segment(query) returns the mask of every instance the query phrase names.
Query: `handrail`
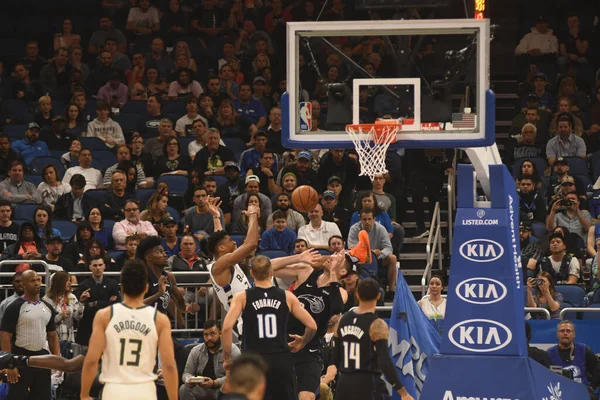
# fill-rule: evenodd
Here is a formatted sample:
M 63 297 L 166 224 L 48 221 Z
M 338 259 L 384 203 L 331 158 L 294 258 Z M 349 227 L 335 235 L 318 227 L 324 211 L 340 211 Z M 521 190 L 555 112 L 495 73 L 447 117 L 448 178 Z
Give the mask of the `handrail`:
M 564 319 L 564 314 L 568 312 L 600 312 L 600 308 L 588 307 L 569 307 L 562 309 L 559 314 L 559 319 Z
M 538 307 L 525 307 L 524 310 L 526 312 L 541 313 L 545 314 L 546 320 L 550 320 L 551 319 L 551 315 L 549 311 L 547 309 Z
M 46 285 L 48 285 L 50 276 L 49 269 L 47 262 L 40 260 L 4 260 L 0 262 L 0 269 L 2 265 L 9 265 L 32 264 L 41 264 L 44 268 L 44 272 L 38 274 L 44 276 Z M 9 271 L 8 276 L 12 277 L 15 274 Z
M 449 255 L 452 255 L 453 235 L 453 228 L 454 220 L 453 218 L 454 210 L 456 210 L 456 184 L 456 172 L 458 155 L 458 151 L 459 150 L 455 151 L 452 163 L 453 173 L 448 174 L 447 188 L 448 196 L 448 247 Z
M 421 281 L 422 296 L 425 296 L 427 282 L 431 276 L 431 269 L 432 269 L 436 252 L 438 255 L 438 269 L 441 270 L 442 266 L 443 258 L 441 240 L 441 218 L 440 203 L 436 202 L 432 219 L 430 225 L 429 234 L 426 249 L 426 258 L 427 262 Z

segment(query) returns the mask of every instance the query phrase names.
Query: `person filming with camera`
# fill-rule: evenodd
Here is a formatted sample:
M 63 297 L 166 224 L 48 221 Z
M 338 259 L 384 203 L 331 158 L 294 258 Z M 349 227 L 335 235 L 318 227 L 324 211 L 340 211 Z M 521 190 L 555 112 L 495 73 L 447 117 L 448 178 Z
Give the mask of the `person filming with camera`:
M 587 238 L 587 233 L 591 225 L 592 219 L 589 211 L 583 210 L 580 209 L 580 202 L 576 193 L 569 193 L 564 196 L 563 199 L 556 201 L 552 206 L 549 214 L 546 220 L 546 228 L 548 231 L 552 231 L 558 226 L 563 226 L 568 228 L 571 233 L 576 233 L 581 239 L 584 248 Z
M 559 319 L 560 309 L 563 299 L 562 294 L 555 291 L 554 281 L 552 275 L 543 271 L 538 274 L 536 278 L 527 278 L 527 306 L 543 308 L 549 311 L 552 319 Z M 546 317 L 541 313 L 532 313 L 532 319 L 543 319 Z

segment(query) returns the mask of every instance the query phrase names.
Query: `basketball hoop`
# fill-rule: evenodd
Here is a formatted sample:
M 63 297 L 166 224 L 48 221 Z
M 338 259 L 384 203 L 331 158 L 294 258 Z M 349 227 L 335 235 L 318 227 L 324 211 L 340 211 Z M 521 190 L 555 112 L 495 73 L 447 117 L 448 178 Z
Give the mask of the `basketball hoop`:
M 390 144 L 397 141 L 396 135 L 402 128 L 402 124 L 395 120 L 378 121 L 373 124 L 351 124 L 346 126 L 346 131 L 352 140 L 359 158 L 360 170 L 360 176 L 367 176 L 373 181 L 375 175 L 385 174 L 388 172 L 385 162 L 387 150 Z

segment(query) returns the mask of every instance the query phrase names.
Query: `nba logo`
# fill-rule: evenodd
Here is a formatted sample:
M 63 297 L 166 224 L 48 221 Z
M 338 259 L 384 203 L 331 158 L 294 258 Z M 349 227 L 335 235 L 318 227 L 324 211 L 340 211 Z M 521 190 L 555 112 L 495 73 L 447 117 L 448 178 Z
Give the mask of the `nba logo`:
M 312 127 L 312 102 L 301 102 L 299 106 L 300 130 L 301 131 L 311 131 Z

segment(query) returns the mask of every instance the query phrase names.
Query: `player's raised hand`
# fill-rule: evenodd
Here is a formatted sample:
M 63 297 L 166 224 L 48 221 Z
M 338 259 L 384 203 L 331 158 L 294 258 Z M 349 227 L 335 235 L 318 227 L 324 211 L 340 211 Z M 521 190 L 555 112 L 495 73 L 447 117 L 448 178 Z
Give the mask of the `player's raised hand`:
M 166 292 L 166 288 L 168 281 L 167 277 L 163 275 L 161 275 L 158 280 L 159 292 L 161 295 L 165 293 Z
M 260 209 L 258 205 L 253 204 L 249 204 L 247 210 L 242 211 L 243 214 L 249 217 L 249 216 L 254 214 L 258 216 L 260 216 Z
M 300 351 L 305 345 L 304 337 L 299 335 L 293 334 L 288 335 L 295 340 L 292 340 L 294 341 L 288 343 L 288 347 L 289 345 L 291 353 L 296 353 Z
M 403 389 L 398 390 L 398 392 L 402 400 L 414 400 L 414 398 L 407 392 L 405 388 L 401 388 Z
M 318 251 L 319 250 L 312 249 L 308 249 L 301 253 L 300 257 L 300 261 L 311 265 L 315 265 L 318 264 L 322 257 Z
M 215 217 L 220 217 L 220 215 L 219 208 L 222 203 L 219 197 L 214 197 L 210 196 L 207 201 L 207 206 L 208 210 L 214 218 Z

